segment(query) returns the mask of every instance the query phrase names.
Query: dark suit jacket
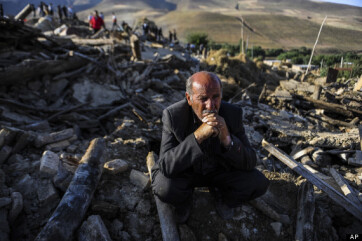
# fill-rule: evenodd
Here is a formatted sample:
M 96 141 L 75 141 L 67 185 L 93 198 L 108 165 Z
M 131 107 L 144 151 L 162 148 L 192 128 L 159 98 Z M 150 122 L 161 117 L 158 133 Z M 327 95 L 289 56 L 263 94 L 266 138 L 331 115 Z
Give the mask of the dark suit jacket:
M 184 172 L 193 170 L 193 167 L 206 158 L 207 156 L 197 142 L 194 135 L 194 116 L 192 108 L 188 104 L 186 98 L 164 109 L 162 118 L 163 126 L 162 137 L 159 160 L 153 171 L 159 169 L 164 176 L 171 178 L 176 177 Z M 219 163 L 223 167 L 230 170 L 250 170 L 254 168 L 256 163 L 256 155 L 247 138 L 245 132 L 242 122 L 242 109 L 231 104 L 222 101 L 218 114 L 224 118 L 232 138 L 234 145 L 228 150 L 222 147 L 222 143 L 218 142 L 218 147 L 214 152 Z

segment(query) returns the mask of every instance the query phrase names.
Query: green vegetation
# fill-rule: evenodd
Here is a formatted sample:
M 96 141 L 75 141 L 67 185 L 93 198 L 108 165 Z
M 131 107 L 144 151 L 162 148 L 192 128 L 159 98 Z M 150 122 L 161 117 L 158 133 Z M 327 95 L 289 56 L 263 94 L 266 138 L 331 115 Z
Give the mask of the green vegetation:
M 192 33 L 188 34 L 186 38 L 188 43 L 190 43 L 194 44 L 198 46 L 202 44 L 205 46 L 209 43 L 208 36 L 206 33 L 196 32 L 197 33 Z

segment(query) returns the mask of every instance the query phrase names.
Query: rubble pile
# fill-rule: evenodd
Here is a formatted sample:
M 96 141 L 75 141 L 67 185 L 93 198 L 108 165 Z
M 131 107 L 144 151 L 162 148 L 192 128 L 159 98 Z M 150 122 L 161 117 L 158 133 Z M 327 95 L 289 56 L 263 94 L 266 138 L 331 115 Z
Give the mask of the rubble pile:
M 115 39 L 74 39 L 46 36 L 25 25 L 1 19 L 1 29 L 12 29 L 1 37 L 0 62 L 0 125 L 0 240 L 163 240 L 155 202 L 150 187 L 146 158 L 150 151 L 159 152 L 162 130 L 161 115 L 164 108 L 184 97 L 185 80 L 198 69 L 215 70 L 224 82 L 224 99 L 243 107 L 245 129 L 251 143 L 258 153 L 258 167 L 271 181 L 270 189 L 265 196 L 241 206 L 232 220 L 224 221 L 217 215 L 207 188 L 200 188 L 195 191 L 193 212 L 187 224 L 178 227 L 181 240 L 265 240 L 290 240 L 305 229 L 319 240 L 339 240 L 347 233 L 358 233 L 362 222 L 344 206 L 319 189 L 315 189 L 301 176 L 269 154 L 263 140 L 277 145 L 315 175 L 327 181 L 340 193 L 360 207 L 362 170 L 360 153 L 361 133 L 357 130 L 360 123 L 360 92 L 351 92 L 348 86 L 333 83 L 322 86 L 318 101 L 309 96 L 316 87 L 309 83 L 291 79 L 282 81 L 282 77 L 270 71 L 265 73 L 250 61 L 240 61 L 221 69 L 206 63 L 200 65 L 177 52 L 143 46 L 144 61 L 131 62 L 130 46 Z M 258 85 L 258 91 L 265 82 L 264 91 L 250 102 L 247 97 L 250 93 L 244 89 L 254 83 Z M 309 216 L 300 211 L 307 203 L 310 207 Z M 232 75 L 231 68 L 244 70 Z M 300 86 L 312 92 L 298 92 Z M 321 102 L 338 105 L 328 108 Z M 28 33 L 27 38 L 22 38 L 22 32 Z M 280 80 L 280 87 L 272 89 Z M 247 85 L 239 80 L 245 78 Z M 285 87 L 293 84 L 298 87 Z

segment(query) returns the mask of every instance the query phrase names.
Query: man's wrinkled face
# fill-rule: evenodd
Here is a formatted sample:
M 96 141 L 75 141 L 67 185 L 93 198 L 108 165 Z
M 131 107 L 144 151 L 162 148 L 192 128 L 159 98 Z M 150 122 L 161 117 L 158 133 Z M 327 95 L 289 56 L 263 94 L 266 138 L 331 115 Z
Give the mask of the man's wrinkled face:
M 201 72 L 194 75 L 194 80 L 192 84 L 192 98 L 187 92 L 186 96 L 188 103 L 192 108 L 194 112 L 201 121 L 203 117 L 203 112 L 213 112 L 218 113 L 220 106 L 222 96 L 221 91 L 221 87 L 219 81 L 213 76 L 205 72 Z

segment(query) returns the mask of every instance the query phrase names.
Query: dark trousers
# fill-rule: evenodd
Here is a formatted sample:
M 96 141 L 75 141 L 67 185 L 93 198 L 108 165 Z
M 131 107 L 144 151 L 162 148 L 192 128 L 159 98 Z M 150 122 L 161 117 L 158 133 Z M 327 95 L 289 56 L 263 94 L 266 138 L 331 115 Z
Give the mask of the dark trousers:
M 205 175 L 197 174 L 190 172 L 184 174 L 179 177 L 173 178 L 166 178 L 158 169 L 153 175 L 152 187 L 155 194 L 164 202 L 169 203 L 175 206 L 183 205 L 187 201 L 191 199 L 194 187 L 202 187 L 217 188 L 226 204 L 230 207 L 236 207 L 241 206 L 242 202 L 254 199 L 264 194 L 269 186 L 269 181 L 262 173 L 255 169 L 248 171 L 241 171 L 237 170 L 233 171 L 229 171 L 221 170 L 212 172 Z

